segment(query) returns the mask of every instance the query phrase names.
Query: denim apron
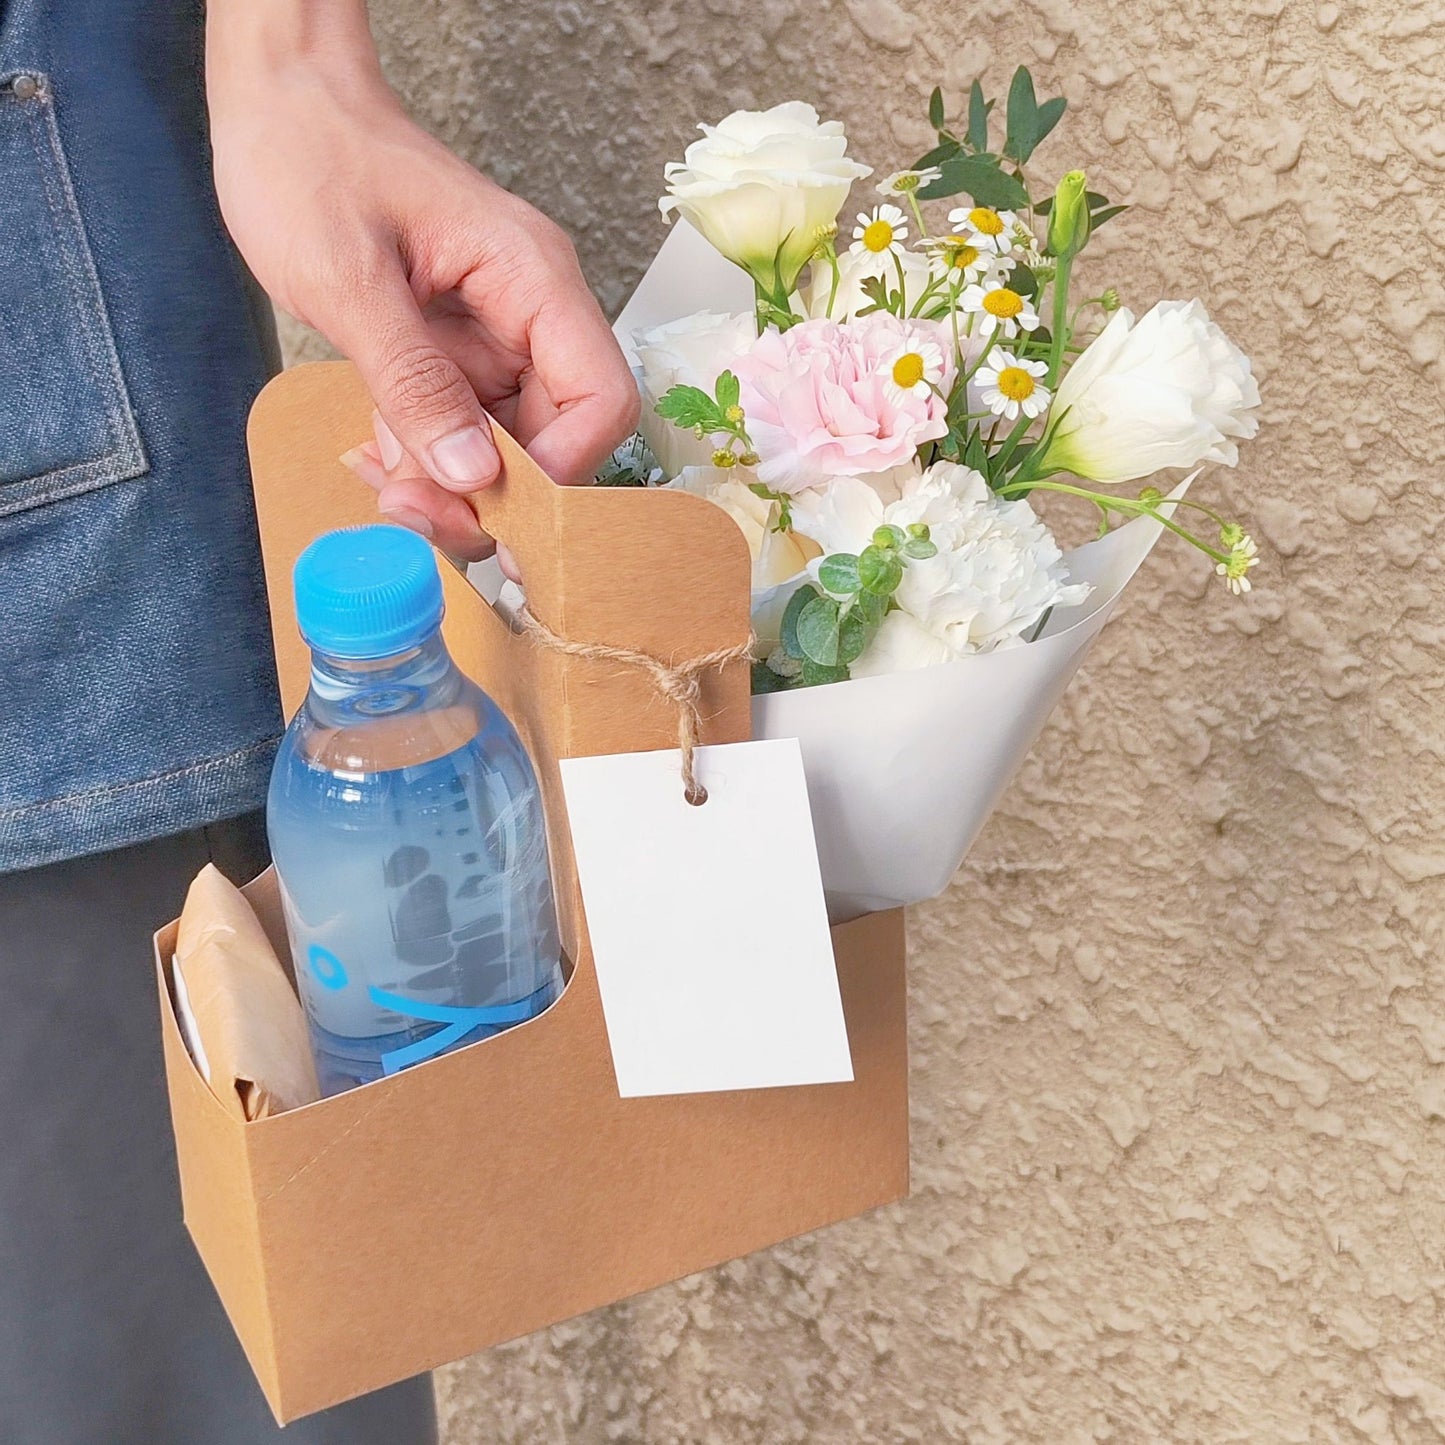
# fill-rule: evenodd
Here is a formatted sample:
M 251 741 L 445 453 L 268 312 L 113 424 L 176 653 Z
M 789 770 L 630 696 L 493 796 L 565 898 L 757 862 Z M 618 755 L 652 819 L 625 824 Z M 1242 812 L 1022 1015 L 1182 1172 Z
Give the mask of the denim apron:
M 274 332 L 223 229 L 211 185 L 202 84 L 202 8 L 198 0 L 0 0 L 0 873 L 118 847 L 240 814 L 261 804 L 280 722 L 243 431 L 248 408 L 274 364 Z

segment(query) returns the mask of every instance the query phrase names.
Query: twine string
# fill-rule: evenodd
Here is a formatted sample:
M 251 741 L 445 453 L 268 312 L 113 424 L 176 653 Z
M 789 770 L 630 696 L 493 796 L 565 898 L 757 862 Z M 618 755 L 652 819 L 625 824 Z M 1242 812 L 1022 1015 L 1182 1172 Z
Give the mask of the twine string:
M 616 662 L 645 671 L 659 694 L 676 708 L 684 798 L 695 807 L 707 801 L 707 792 L 696 776 L 695 750 L 699 744 L 701 677 L 704 673 L 750 657 L 755 640 L 751 635 L 741 644 L 713 650 L 674 666 L 638 649 L 577 641 L 559 635 L 524 606 L 517 613 L 524 630 L 544 646 L 568 656 Z

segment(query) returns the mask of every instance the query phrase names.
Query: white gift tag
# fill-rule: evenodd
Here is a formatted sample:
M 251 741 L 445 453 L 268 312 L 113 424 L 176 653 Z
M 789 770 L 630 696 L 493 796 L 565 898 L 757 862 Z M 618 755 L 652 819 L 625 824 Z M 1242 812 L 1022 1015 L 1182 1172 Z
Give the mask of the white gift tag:
M 619 1092 L 626 1097 L 849 1081 L 853 1075 L 799 746 L 795 738 L 698 747 L 696 771 L 709 796 L 699 807 L 684 800 L 677 750 L 562 760 L 561 772 L 576 859 Z

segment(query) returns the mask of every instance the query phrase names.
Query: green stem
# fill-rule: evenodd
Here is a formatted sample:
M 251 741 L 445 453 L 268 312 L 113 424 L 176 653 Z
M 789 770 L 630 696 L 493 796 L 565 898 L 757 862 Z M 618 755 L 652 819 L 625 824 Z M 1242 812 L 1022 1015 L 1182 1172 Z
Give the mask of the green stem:
M 1043 490 L 1080 497 L 1103 509 L 1116 511 L 1129 516 L 1150 515 L 1164 527 L 1182 538 L 1218 562 L 1227 562 L 1228 556 L 1212 547 L 1159 511 L 1159 503 L 1111 497 L 1068 484 L 1041 480 L 1021 482 L 1015 479 L 998 489 L 998 496 L 1009 499 L 1022 496 L 1033 490 Z
M 1069 334 L 1067 317 L 1068 311 L 1068 290 L 1072 261 L 1072 257 L 1064 256 L 1059 258 L 1053 284 L 1053 322 L 1047 386 L 1051 392 L 1055 391 Z

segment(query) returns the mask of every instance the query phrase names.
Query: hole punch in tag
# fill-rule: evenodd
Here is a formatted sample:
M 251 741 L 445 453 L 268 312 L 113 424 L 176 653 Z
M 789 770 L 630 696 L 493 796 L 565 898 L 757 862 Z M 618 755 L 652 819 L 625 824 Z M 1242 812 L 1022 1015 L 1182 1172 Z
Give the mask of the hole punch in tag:
M 705 800 L 690 804 L 681 785 L 678 749 L 561 760 L 560 768 L 573 845 L 619 1092 L 625 1098 L 852 1081 L 853 1074 L 799 745 L 795 738 L 698 747 L 694 759 Z

